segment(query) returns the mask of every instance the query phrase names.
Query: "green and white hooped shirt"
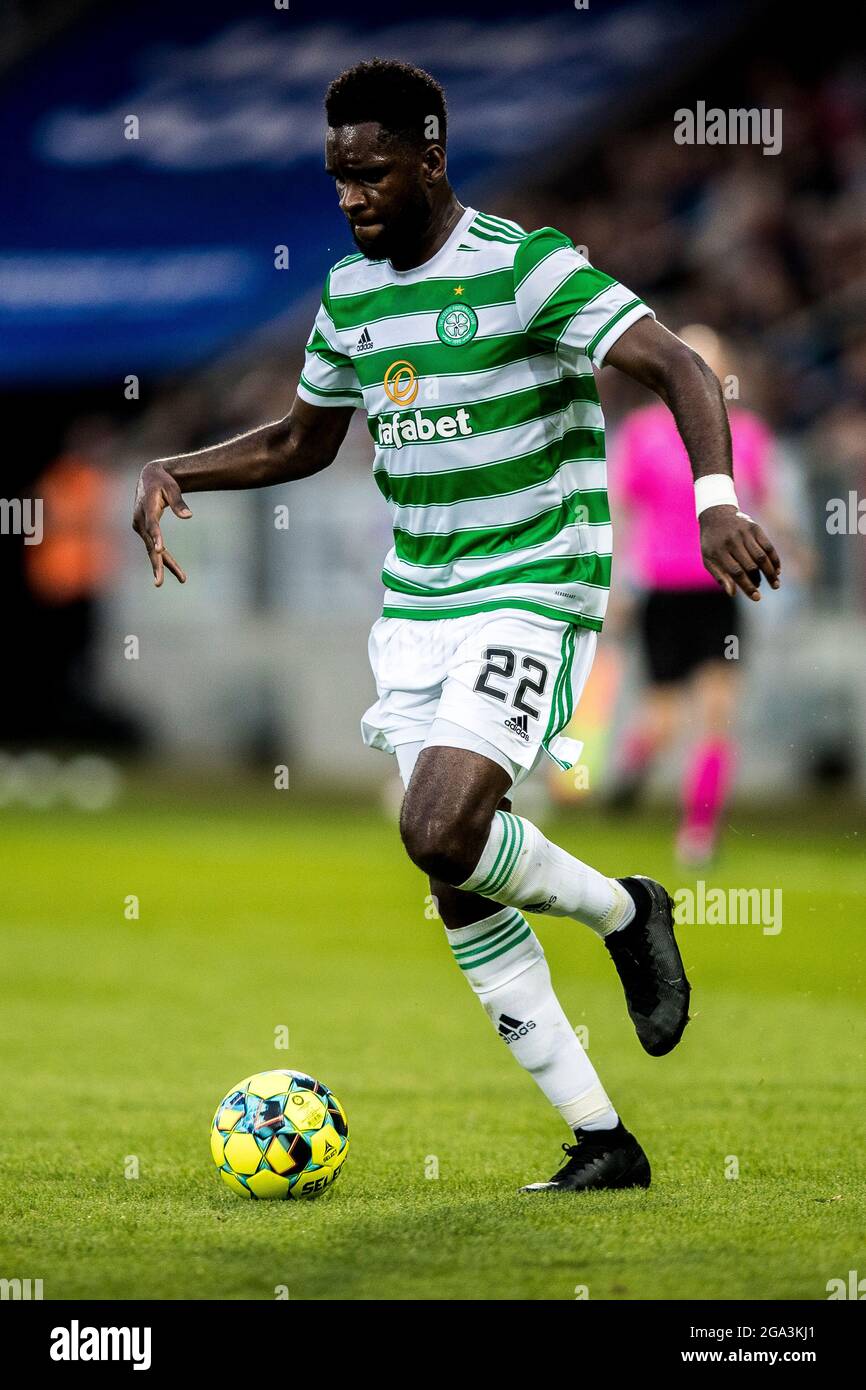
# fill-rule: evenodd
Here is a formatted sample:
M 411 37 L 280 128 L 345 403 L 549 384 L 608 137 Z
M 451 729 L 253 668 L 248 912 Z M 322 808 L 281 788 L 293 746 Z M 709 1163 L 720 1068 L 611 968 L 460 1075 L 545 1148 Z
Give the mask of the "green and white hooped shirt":
M 523 609 L 600 631 L 609 592 L 612 538 L 606 483 L 604 423 L 593 373 L 615 341 L 636 319 L 653 312 L 633 293 L 589 264 L 565 235 L 549 227 L 527 234 L 517 224 L 467 208 L 446 243 L 423 265 L 404 272 L 356 253 L 330 269 L 297 393 L 312 405 L 364 407 L 375 444 L 374 476 L 393 513 L 394 546 L 385 559 L 382 578 L 387 591 L 382 615 L 427 619 L 455 617 L 497 609 Z

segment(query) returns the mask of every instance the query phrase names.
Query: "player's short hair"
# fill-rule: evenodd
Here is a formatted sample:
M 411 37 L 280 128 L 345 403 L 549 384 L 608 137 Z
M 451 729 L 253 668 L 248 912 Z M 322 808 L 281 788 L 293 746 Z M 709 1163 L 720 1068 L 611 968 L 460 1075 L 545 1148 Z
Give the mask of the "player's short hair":
M 421 147 L 434 143 L 445 145 L 447 129 L 446 101 L 442 86 L 424 69 L 400 61 L 375 58 L 358 64 L 342 73 L 328 86 L 325 101 L 328 123 L 331 127 L 377 121 L 388 134 Z

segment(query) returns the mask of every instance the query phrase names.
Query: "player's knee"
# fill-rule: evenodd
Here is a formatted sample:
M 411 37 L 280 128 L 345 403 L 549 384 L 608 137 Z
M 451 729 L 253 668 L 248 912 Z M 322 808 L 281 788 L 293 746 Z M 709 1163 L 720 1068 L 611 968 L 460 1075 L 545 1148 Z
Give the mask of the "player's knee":
M 432 807 L 406 797 L 401 818 L 401 835 L 407 852 L 414 863 L 432 878 L 454 885 L 462 883 L 473 871 L 482 853 L 490 828 L 490 817 L 481 812 L 457 814 L 448 807 Z

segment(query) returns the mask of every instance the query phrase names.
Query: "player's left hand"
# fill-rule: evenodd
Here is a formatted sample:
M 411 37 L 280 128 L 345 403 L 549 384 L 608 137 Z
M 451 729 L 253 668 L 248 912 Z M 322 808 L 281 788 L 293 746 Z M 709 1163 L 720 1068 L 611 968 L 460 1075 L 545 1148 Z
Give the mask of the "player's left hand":
M 739 587 L 749 599 L 760 601 L 759 587 L 762 573 L 773 589 L 779 589 L 781 564 L 776 550 L 760 526 L 744 513 L 729 505 L 720 505 L 705 509 L 699 518 L 703 564 L 731 597 Z

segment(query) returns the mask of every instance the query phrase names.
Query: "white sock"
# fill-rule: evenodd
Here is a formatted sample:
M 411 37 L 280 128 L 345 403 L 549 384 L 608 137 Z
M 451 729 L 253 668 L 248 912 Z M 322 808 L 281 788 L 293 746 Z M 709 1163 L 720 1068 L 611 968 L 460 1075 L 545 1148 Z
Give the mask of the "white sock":
M 538 1086 L 571 1128 L 611 1129 L 619 1120 L 592 1064 L 576 1036 L 553 991 L 549 969 L 540 942 L 523 916 L 511 908 L 506 908 L 478 922 L 447 933 L 456 960 L 499 1033 L 518 1062 L 532 1075 Z
M 508 905 L 555 916 L 574 917 L 603 937 L 626 925 L 635 917 L 635 906 L 630 894 L 616 879 L 608 878 L 546 839 L 530 821 L 508 812 L 498 811 L 494 814 L 490 835 L 475 870 L 459 887 Z

